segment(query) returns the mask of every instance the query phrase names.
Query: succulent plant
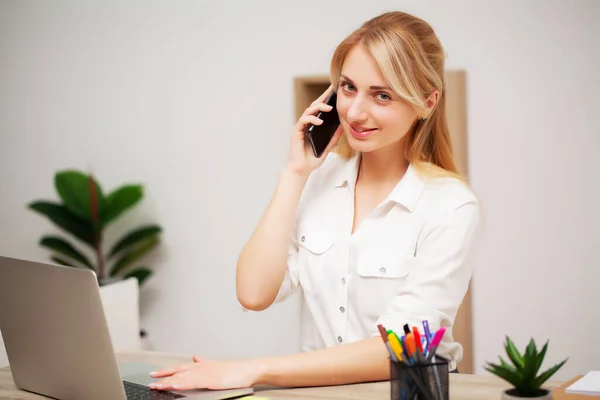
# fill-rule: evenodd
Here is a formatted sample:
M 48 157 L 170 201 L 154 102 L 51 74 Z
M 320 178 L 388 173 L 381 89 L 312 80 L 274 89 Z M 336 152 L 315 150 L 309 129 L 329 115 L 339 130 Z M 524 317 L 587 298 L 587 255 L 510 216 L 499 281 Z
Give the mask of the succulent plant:
M 548 347 L 548 340 L 544 345 L 539 353 L 534 340 L 532 337 L 523 354 L 520 353 L 510 338 L 506 336 L 505 350 L 511 363 L 509 363 L 499 356 L 500 364 L 486 362 L 485 369 L 510 383 L 513 387 L 508 394 L 518 397 L 537 397 L 545 393 L 541 386 L 564 365 L 568 358 L 539 374 L 538 373 L 545 357 Z

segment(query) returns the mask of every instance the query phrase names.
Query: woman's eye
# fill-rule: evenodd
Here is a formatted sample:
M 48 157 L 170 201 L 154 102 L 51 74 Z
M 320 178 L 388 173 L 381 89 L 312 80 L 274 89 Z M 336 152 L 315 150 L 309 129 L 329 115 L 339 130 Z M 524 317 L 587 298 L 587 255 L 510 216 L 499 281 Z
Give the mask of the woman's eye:
M 388 94 L 384 93 L 383 93 L 376 94 L 380 100 L 387 101 L 391 100 L 391 98 Z
M 349 83 L 343 83 L 342 86 L 344 90 L 349 91 L 354 91 L 355 89 L 353 85 Z

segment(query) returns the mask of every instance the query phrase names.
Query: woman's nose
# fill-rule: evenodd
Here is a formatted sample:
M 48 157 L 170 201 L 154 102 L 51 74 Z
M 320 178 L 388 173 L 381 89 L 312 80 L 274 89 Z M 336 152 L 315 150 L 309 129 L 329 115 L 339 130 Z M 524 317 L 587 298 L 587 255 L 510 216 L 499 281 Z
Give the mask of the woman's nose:
M 365 103 L 363 99 L 358 96 L 353 99 L 347 113 L 347 118 L 349 121 L 358 122 L 366 120 L 368 115 Z

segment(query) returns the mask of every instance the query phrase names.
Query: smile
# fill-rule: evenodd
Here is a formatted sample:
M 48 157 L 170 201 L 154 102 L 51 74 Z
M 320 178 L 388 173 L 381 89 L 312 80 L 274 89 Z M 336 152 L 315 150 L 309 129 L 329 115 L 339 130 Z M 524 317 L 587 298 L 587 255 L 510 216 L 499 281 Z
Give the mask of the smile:
M 350 132 L 352 136 L 358 139 L 363 139 L 371 135 L 376 129 L 377 128 L 368 128 L 360 126 L 353 124 L 349 124 L 350 128 Z

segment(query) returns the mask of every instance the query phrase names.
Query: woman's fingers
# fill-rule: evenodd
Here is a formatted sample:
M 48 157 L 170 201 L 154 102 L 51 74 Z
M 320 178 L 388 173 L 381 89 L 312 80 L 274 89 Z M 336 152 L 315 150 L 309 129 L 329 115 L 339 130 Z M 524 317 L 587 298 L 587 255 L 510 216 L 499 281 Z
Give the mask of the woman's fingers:
M 333 85 L 329 85 L 329 87 L 312 103 L 314 104 L 319 103 L 323 103 L 324 101 L 331 92 L 333 89 Z
M 317 103 L 310 106 L 304 111 L 303 115 L 315 115 L 320 111 L 327 112 L 331 111 L 333 107 L 332 106 L 325 103 Z
M 155 378 L 165 378 L 149 384 L 149 388 L 160 390 L 187 390 L 196 388 L 198 383 L 194 383 L 192 378 L 194 377 L 194 369 L 198 368 L 198 364 L 202 360 L 197 356 L 193 356 L 193 364 L 182 364 L 178 365 L 151 373 L 151 376 Z
M 182 390 L 181 385 L 181 379 L 179 379 L 172 377 L 171 377 L 152 383 L 148 386 L 152 389 L 163 390 L 163 391 L 170 390 Z
M 315 125 L 321 125 L 324 121 L 313 115 L 304 115 L 299 118 L 299 119 L 295 127 L 295 131 L 299 134 L 304 134 L 306 127 L 309 123 Z
M 314 125 L 320 125 L 324 122 L 321 119 L 313 115 L 306 115 L 301 117 L 300 116 L 299 122 L 303 125 L 305 126 L 310 123 Z
M 304 111 L 303 115 L 315 114 L 319 111 L 330 111 L 332 107 L 326 104 L 325 101 L 326 99 L 333 89 L 331 84 L 320 96 L 311 103 L 309 107 Z
M 150 372 L 149 376 L 156 378 L 158 378 L 167 377 L 172 375 L 176 372 L 172 369 L 161 369 L 161 370 Z
M 172 367 L 161 369 L 156 371 L 150 372 L 150 376 L 156 378 L 158 378 L 170 376 L 176 373 L 190 368 L 194 364 L 181 364 Z
M 160 390 L 164 391 L 169 390 L 186 390 L 203 388 L 201 383 L 199 379 L 196 375 L 192 369 L 188 371 L 181 371 L 174 375 L 161 380 L 156 382 L 151 383 L 149 386 L 152 389 Z

